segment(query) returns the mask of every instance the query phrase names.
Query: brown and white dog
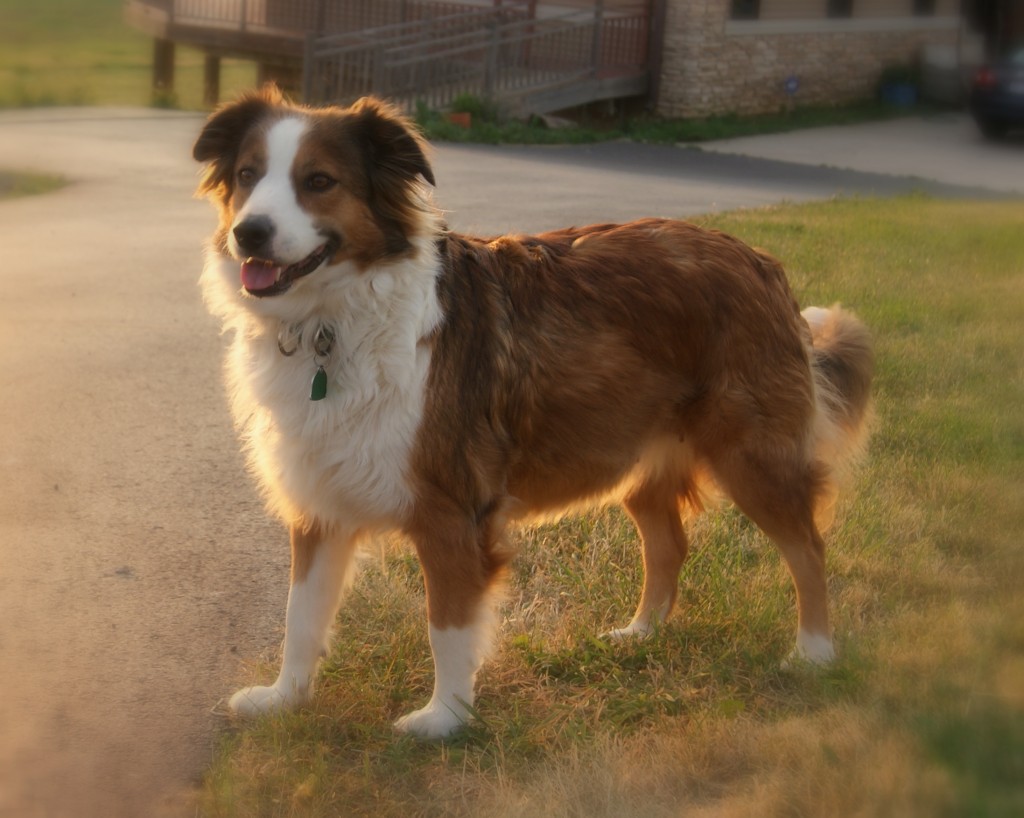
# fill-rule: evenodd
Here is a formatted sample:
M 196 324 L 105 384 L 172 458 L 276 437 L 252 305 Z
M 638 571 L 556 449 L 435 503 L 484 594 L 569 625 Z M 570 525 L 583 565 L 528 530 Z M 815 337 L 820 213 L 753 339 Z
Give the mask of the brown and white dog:
M 635 521 L 642 543 L 646 579 L 633 621 L 607 636 L 644 635 L 670 615 L 688 545 L 680 518 L 710 486 L 731 498 L 780 547 L 797 589 L 799 617 L 795 655 L 819 663 L 834 656 L 827 612 L 824 546 L 818 525 L 832 502 L 837 471 L 862 440 L 868 412 L 872 359 L 867 331 L 839 308 L 800 311 L 778 262 L 733 238 L 678 221 L 654 219 L 565 229 L 530 237 L 475 238 L 447 231 L 431 200 L 432 173 L 421 138 L 398 113 L 370 98 L 348 109 L 297 107 L 267 88 L 223 108 L 210 117 L 194 148 L 194 158 L 208 165 L 200 188 L 221 211 L 202 280 L 207 305 L 234 334 L 226 368 L 234 416 L 269 508 L 291 527 L 292 566 L 282 667 L 272 686 L 241 689 L 229 702 L 235 712 L 254 715 L 308 700 L 360 539 L 382 531 L 401 531 L 413 541 L 424 573 L 435 683 L 427 706 L 397 720 L 396 729 L 426 737 L 444 737 L 466 722 L 474 699 L 474 679 L 493 635 L 492 592 L 511 554 L 502 539 L 508 524 L 581 506 L 619 501 Z

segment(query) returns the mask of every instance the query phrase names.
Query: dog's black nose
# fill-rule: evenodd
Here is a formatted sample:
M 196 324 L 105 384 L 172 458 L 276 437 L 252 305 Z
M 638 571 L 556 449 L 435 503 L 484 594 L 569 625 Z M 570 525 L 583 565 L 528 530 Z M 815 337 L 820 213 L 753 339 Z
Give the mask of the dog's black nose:
M 263 216 L 253 216 L 246 219 L 233 228 L 233 232 L 240 249 L 247 254 L 255 256 L 260 254 L 260 250 L 265 250 L 274 234 L 274 226 L 270 218 Z

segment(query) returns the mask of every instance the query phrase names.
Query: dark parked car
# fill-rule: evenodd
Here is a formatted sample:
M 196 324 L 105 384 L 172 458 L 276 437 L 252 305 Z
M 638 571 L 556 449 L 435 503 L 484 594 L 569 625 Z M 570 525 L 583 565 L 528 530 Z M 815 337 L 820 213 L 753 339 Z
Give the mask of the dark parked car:
M 978 69 L 974 76 L 970 97 L 970 108 L 975 120 L 983 134 L 988 137 L 997 138 L 1016 128 L 1024 128 L 1024 45 L 1011 50 L 1002 58 L 991 62 Z

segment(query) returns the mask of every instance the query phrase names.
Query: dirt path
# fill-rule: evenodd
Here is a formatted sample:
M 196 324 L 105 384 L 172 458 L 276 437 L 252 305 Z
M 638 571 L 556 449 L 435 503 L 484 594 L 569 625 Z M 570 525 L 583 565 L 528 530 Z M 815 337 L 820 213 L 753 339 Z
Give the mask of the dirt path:
M 0 203 L 0 244 L 5 249 L 0 312 L 0 623 L 0 816 L 136 816 L 182 812 L 187 790 L 209 761 L 218 723 L 211 709 L 239 671 L 238 653 L 251 657 L 265 647 L 276 623 L 269 609 L 251 600 L 284 593 L 279 570 L 261 569 L 254 544 L 269 545 L 277 534 L 264 520 L 245 483 L 223 407 L 217 367 L 220 340 L 206 319 L 195 287 L 206 206 L 189 198 L 192 181 L 187 152 L 197 121 L 170 117 L 157 120 L 162 144 L 156 149 L 136 133 L 137 121 L 116 120 L 5 127 L 0 154 L 21 167 L 65 172 L 74 183 L 54 194 Z M 273 563 L 285 556 L 268 548 Z

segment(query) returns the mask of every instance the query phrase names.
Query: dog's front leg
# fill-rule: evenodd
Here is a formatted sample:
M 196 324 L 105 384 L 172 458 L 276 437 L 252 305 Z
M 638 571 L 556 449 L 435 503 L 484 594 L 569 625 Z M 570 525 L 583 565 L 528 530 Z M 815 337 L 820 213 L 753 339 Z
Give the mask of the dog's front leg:
M 270 686 L 257 686 L 240 690 L 231 697 L 229 706 L 233 713 L 244 716 L 253 716 L 302 704 L 312 696 L 315 676 L 320 659 L 326 654 L 331 626 L 337 613 L 346 581 L 350 575 L 356 543 L 350 531 L 324 530 L 316 523 L 310 525 L 295 524 L 291 530 L 292 570 L 286 615 L 286 627 L 282 666 L 277 680 Z
M 505 559 L 496 553 L 491 526 L 459 519 L 453 515 L 427 534 L 413 534 L 426 583 L 430 645 L 434 661 L 435 675 L 432 695 L 426 706 L 397 720 L 394 727 L 397 731 L 431 739 L 446 738 L 466 723 L 472 713 L 475 677 L 487 654 L 493 638 L 493 613 L 489 592 L 501 571 Z
M 428 739 L 439 739 L 447 737 L 464 725 L 469 719 L 474 699 L 475 676 L 485 657 L 491 641 L 492 630 L 489 613 L 483 613 L 463 627 L 450 626 L 445 628 L 429 625 L 429 635 L 435 670 L 433 693 L 427 705 L 398 719 L 394 726 L 398 732 L 407 733 Z

